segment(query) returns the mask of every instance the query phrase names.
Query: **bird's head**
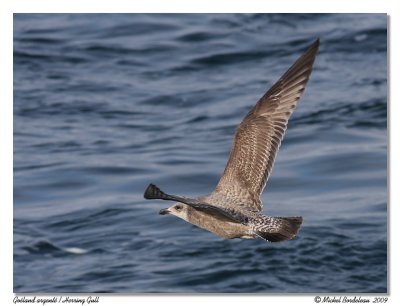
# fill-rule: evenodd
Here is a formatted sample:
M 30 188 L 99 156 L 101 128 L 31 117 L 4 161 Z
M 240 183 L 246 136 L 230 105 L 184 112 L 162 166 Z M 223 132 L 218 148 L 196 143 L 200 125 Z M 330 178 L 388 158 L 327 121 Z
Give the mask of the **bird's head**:
M 162 209 L 161 209 L 159 213 L 159 214 L 164 215 L 169 214 L 174 215 L 182 219 L 187 220 L 188 218 L 189 211 L 191 208 L 191 207 L 183 203 L 177 202 L 168 208 Z

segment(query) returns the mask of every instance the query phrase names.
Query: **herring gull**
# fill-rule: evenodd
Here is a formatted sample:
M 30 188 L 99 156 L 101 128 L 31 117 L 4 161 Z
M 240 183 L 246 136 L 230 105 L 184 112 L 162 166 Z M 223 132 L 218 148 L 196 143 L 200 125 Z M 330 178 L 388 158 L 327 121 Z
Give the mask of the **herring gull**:
M 292 217 L 276 217 L 263 215 L 261 196 L 272 169 L 275 158 L 287 127 L 288 121 L 293 112 L 308 81 L 319 46 L 318 38 L 305 52 L 270 89 L 266 92 L 250 111 L 237 128 L 229 158 L 223 174 L 214 191 L 210 194 L 191 198 L 166 194 L 153 184 L 149 185 L 144 194 L 145 199 L 158 199 L 176 201 L 171 207 L 161 210 L 160 214 L 172 214 L 194 225 L 209 231 L 225 239 L 240 238 L 261 238 L 270 242 L 276 242 L 293 239 L 297 234 L 303 221 L 302 216 Z

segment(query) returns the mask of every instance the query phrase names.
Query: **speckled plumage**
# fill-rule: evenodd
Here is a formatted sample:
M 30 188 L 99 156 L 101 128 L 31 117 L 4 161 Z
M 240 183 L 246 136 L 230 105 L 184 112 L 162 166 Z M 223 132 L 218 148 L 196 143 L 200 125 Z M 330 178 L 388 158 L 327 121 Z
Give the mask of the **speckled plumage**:
M 261 215 L 262 207 L 261 195 L 267 182 L 272 169 L 275 158 L 286 130 L 288 121 L 297 104 L 310 76 L 315 58 L 319 47 L 319 40 L 316 40 L 307 50 L 253 107 L 237 128 L 229 158 L 223 174 L 217 186 L 211 194 L 194 198 L 188 198 L 165 194 L 153 184 L 149 185 L 144 194 L 146 199 L 160 199 L 178 201 L 172 206 L 159 212 L 176 215 L 188 222 L 205 229 L 223 238 L 255 238 L 259 237 L 272 242 L 294 239 L 302 223 L 302 217 L 273 217 Z

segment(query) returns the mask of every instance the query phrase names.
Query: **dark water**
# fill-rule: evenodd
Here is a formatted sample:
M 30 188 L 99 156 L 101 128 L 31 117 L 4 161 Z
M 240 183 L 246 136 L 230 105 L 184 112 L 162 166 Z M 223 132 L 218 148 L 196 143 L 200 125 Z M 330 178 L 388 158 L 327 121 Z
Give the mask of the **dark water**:
M 15 14 L 14 20 L 14 292 L 249 292 L 253 293 L 346 292 L 387 292 L 387 73 L 386 50 L 387 46 L 386 15 L 343 14 L 299 15 L 258 14 L 254 15 L 41 15 Z M 209 193 L 213 190 L 225 166 L 235 128 L 249 109 L 318 35 L 321 39 L 321 47 L 310 82 L 293 117 L 264 194 L 264 213 L 272 215 L 302 215 L 305 221 L 297 240 L 273 245 L 260 240 L 224 240 L 173 217 L 157 215 L 169 203 L 158 201 L 144 201 L 142 194 L 148 183 L 153 182 L 169 193 L 192 195 Z

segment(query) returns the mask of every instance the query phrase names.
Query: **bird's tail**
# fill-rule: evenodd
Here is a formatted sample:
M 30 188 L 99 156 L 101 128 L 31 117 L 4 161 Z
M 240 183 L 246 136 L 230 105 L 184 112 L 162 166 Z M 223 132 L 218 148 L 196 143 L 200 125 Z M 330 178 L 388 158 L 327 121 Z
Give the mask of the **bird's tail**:
M 303 221 L 303 217 L 279 217 L 261 216 L 252 222 L 251 226 L 254 233 L 258 236 L 270 242 L 276 242 L 293 239 L 297 234 Z

